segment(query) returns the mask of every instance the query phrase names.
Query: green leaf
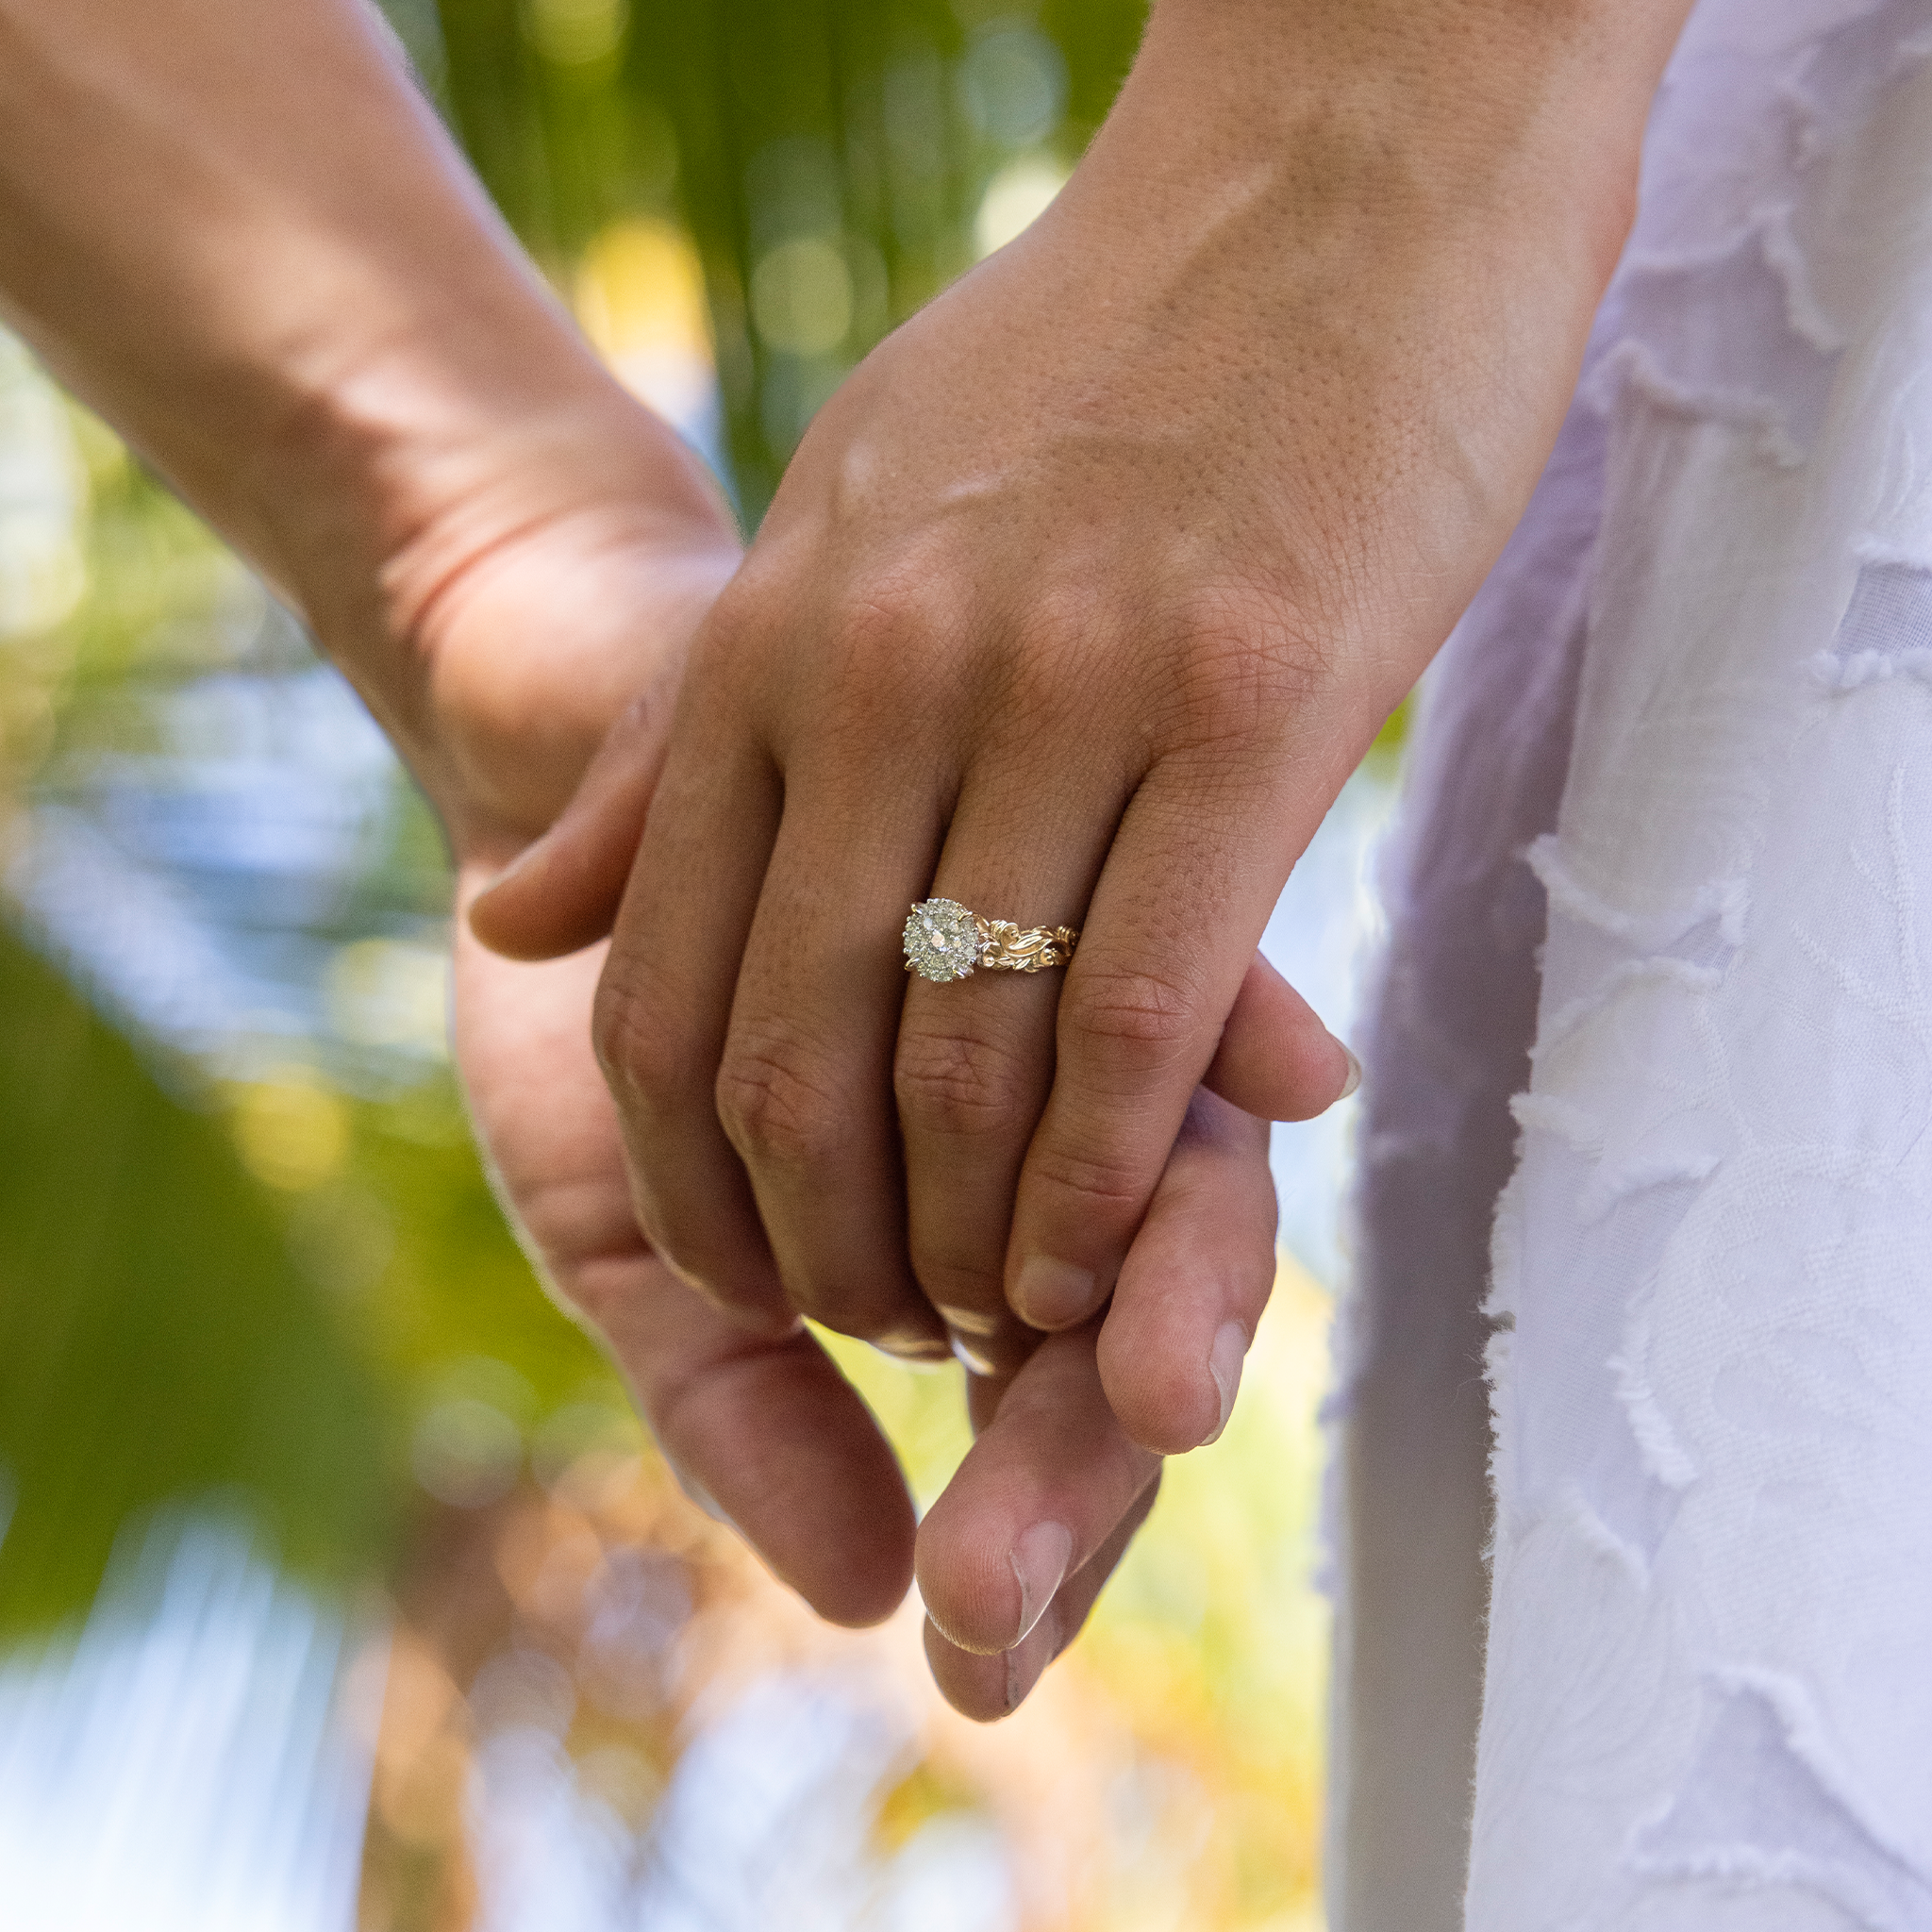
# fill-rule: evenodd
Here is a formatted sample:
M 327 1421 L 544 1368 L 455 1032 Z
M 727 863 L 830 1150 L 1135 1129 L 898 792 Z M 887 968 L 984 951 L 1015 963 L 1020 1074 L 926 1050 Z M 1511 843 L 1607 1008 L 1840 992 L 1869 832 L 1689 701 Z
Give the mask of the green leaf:
M 164 1089 L 131 1047 L 14 936 L 0 927 L 0 1454 L 16 1507 L 0 1550 L 0 1631 L 42 1626 L 86 1609 L 124 1524 L 158 1504 L 218 1492 L 253 1518 L 292 1569 L 326 1580 L 364 1573 L 382 1545 L 387 1451 L 379 1394 L 317 1290 L 294 1267 L 265 1193 L 242 1170 L 221 1123 Z

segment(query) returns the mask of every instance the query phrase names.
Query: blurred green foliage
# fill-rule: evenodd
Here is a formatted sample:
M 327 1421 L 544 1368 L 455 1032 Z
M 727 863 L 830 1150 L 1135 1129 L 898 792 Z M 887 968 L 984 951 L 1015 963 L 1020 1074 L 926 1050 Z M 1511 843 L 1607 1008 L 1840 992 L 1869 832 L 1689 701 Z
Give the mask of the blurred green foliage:
M 704 260 L 725 418 L 725 447 L 743 514 L 757 523 L 809 416 L 866 350 L 974 261 L 980 198 L 999 169 L 1028 154 L 1070 167 L 1104 117 L 1137 49 L 1145 9 L 1127 0 L 441 0 L 445 104 L 488 187 L 540 260 L 558 271 L 610 220 L 677 209 Z
M 0 1631 L 52 1623 L 87 1609 L 125 1521 L 166 1499 L 226 1491 L 270 1533 L 292 1568 L 342 1582 L 368 1571 L 391 1505 L 380 1403 L 369 1371 L 291 1259 L 269 1201 L 243 1169 L 221 1123 L 166 1091 L 131 1048 L 15 938 L 0 933 L 0 1456 L 12 1490 L 12 1524 L 0 1547 Z
M 408 1481 L 411 1430 L 451 1378 L 497 1365 L 524 1429 L 593 1384 L 608 1406 L 622 1400 L 597 1349 L 538 1291 L 484 1178 L 448 1069 L 436 1059 L 384 1071 L 326 1032 L 256 1049 L 245 1080 L 141 1034 L 95 962 L 36 951 L 0 923 L 0 1634 L 54 1626 L 88 1611 L 116 1542 L 162 1505 L 211 1506 L 247 1524 L 296 1574 L 342 1587 L 382 1573 L 420 1501 Z M 21 498 L 0 532 L 0 586 L 42 583 L 24 624 L 0 638 L 0 860 L 35 841 L 23 808 L 142 835 L 145 816 L 182 799 L 313 674 L 307 645 L 211 534 L 86 412 L 63 404 L 9 342 L 0 341 L 0 450 L 43 496 L 44 526 L 24 555 Z M 437 932 L 450 898 L 444 848 L 426 807 L 393 768 L 375 776 L 378 810 L 344 880 L 247 868 L 258 793 L 207 794 L 235 823 L 186 898 L 218 943 L 337 951 L 391 930 Z M 123 966 L 140 978 L 139 939 Z

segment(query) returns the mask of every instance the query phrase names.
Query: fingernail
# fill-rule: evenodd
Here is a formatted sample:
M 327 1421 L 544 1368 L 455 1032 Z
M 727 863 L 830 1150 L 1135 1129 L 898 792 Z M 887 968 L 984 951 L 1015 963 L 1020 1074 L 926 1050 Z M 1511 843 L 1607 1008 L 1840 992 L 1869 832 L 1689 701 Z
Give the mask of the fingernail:
M 995 1314 L 954 1305 L 936 1305 L 938 1312 L 950 1327 L 965 1334 L 988 1339 L 995 1334 L 999 1325 L 999 1317 Z
M 1208 1368 L 1220 1396 L 1220 1416 L 1213 1432 L 1205 1439 L 1202 1447 L 1219 1441 L 1230 1418 L 1240 1385 L 1242 1365 L 1250 1340 L 1247 1330 L 1238 1322 L 1228 1321 L 1218 1329 L 1208 1356 Z
M 1023 1263 L 1015 1282 L 1014 1300 L 1018 1314 L 1032 1325 L 1050 1331 L 1070 1326 L 1085 1317 L 1093 1308 L 1096 1283 L 1094 1274 L 1045 1256 L 1031 1256 Z
M 1050 1520 L 1036 1524 L 1017 1539 L 1008 1557 L 1020 1589 L 1021 1607 L 1019 1624 L 1011 1648 L 1024 1641 L 1045 1611 L 1064 1577 L 1073 1549 L 1072 1533 L 1063 1524 Z
M 1008 1714 L 1016 1710 L 1031 1687 L 1016 1647 L 1004 1654 L 1006 1683 L 1006 1708 Z
M 914 1366 L 925 1366 L 947 1362 L 951 1357 L 951 1352 L 945 1341 L 920 1333 L 882 1336 L 874 1340 L 874 1347 L 895 1359 Z
M 973 1374 L 984 1376 L 995 1374 L 998 1367 L 990 1353 L 976 1344 L 996 1335 L 1001 1324 L 999 1316 L 973 1308 L 949 1305 L 936 1305 L 939 1313 L 948 1325 L 948 1339 L 953 1356 Z
M 1342 1047 L 1348 1065 L 1347 1078 L 1337 1098 L 1338 1102 L 1354 1094 L 1360 1085 L 1362 1077 L 1362 1066 L 1356 1054 L 1342 1042 L 1338 1041 Z
M 952 1355 L 972 1374 L 986 1376 L 994 1374 L 996 1366 L 988 1355 L 974 1346 L 974 1340 L 956 1328 L 949 1328 L 948 1340 Z

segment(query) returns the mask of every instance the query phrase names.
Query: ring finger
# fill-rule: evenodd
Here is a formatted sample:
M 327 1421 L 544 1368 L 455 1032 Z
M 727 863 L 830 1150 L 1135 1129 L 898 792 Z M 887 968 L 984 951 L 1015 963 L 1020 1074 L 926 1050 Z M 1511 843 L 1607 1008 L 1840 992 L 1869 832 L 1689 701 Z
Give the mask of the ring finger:
M 1014 1194 L 1025 1152 L 1052 1086 L 1060 970 L 1020 972 L 980 965 L 967 977 L 939 983 L 915 972 L 908 979 L 893 1074 L 905 1163 L 909 1245 L 914 1274 L 946 1321 L 966 1365 L 983 1372 L 1008 1369 L 1032 1347 L 1032 1333 L 1009 1312 L 1004 1291 L 1004 1269 Z M 929 896 L 1024 926 L 1077 927 L 1122 802 L 1119 794 L 1069 785 L 1043 793 L 1034 771 L 981 763 L 959 798 Z
M 802 1313 L 905 1355 L 944 1354 L 944 1336 L 908 1263 L 900 1152 L 889 1100 L 891 1050 L 904 978 L 895 953 L 877 941 L 931 862 L 940 809 L 912 773 L 872 774 L 862 793 L 850 789 L 838 759 L 795 759 L 786 774 L 786 808 L 742 960 L 718 1080 L 718 1112 L 748 1174 L 788 1297 Z M 891 789 L 893 803 L 881 810 L 880 791 Z

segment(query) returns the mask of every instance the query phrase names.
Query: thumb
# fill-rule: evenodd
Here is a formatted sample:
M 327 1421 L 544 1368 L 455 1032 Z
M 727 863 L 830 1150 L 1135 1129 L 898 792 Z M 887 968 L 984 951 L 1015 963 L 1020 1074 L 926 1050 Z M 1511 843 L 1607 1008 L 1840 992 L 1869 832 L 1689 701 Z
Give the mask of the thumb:
M 534 841 L 472 902 L 468 916 L 472 932 L 486 948 L 513 959 L 539 961 L 570 954 L 609 935 L 662 766 L 666 744 L 662 700 L 648 692 L 622 712 L 587 767 L 576 791 L 550 828 Z
M 1302 997 L 1258 952 L 1249 968 L 1225 1023 L 1218 1049 L 1202 1084 L 1246 1113 L 1267 1120 L 1298 1121 L 1312 1118 L 1356 1091 L 1361 1069 L 1353 1053 L 1330 1032 Z

